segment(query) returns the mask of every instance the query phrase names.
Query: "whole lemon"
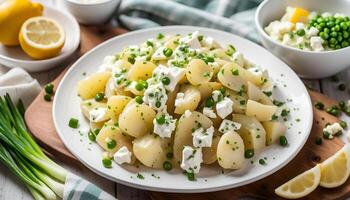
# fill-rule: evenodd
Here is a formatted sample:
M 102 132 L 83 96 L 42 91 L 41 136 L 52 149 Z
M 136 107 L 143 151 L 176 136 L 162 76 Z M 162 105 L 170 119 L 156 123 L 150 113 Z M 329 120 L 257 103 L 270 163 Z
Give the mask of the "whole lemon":
M 34 3 L 28 0 L 4 0 L 0 5 L 0 43 L 8 46 L 12 46 L 19 45 L 18 37 L 22 24 L 29 18 L 36 16 L 41 16 L 43 12 L 43 6 L 39 3 Z

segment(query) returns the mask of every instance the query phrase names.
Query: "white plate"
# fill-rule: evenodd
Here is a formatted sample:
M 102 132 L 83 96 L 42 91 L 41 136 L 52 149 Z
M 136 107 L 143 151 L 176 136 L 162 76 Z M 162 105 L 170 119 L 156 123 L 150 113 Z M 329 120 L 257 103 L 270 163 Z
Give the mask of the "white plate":
M 54 123 L 60 137 L 68 149 L 86 166 L 100 175 L 117 182 L 134 187 L 149 190 L 168 192 L 184 192 L 188 193 L 216 191 L 241 186 L 256 181 L 273 173 L 285 165 L 296 156 L 308 138 L 311 128 L 313 118 L 311 101 L 304 85 L 294 72 L 284 63 L 263 48 L 247 40 L 226 32 L 210 29 L 186 26 L 170 26 L 132 32 L 111 39 L 96 47 L 77 61 L 66 74 L 58 88 L 54 99 L 53 114 Z M 139 44 L 149 38 L 154 37 L 159 33 L 172 34 L 180 33 L 186 34 L 197 30 L 202 34 L 214 37 L 222 44 L 232 44 L 250 60 L 269 70 L 269 74 L 277 82 L 276 95 L 278 99 L 286 101 L 291 111 L 290 119 L 286 122 L 289 128 L 286 134 L 290 146 L 282 147 L 276 144 L 266 148 L 262 153 L 254 157 L 254 164 L 251 164 L 250 160 L 246 160 L 247 167 L 243 170 L 224 172 L 217 166 L 204 167 L 197 176 L 197 181 L 188 181 L 179 169 L 170 172 L 150 169 L 145 167 L 119 166 L 115 163 L 111 169 L 104 168 L 101 162 L 101 148 L 96 144 L 89 144 L 88 136 L 79 134 L 78 129 L 72 129 L 67 126 L 71 117 L 78 118 L 81 124 L 79 128 L 88 127 L 88 123 L 81 114 L 79 104 L 81 100 L 77 95 L 76 88 L 77 82 L 84 78 L 84 73 L 89 74 L 96 72 L 105 55 L 112 55 L 129 45 Z M 258 159 L 267 157 L 267 165 L 259 165 Z M 137 172 L 146 177 L 142 180 L 137 177 Z M 159 180 L 153 176 L 160 176 Z
M 63 12 L 53 8 L 45 6 L 43 16 L 49 17 L 54 19 L 64 28 L 66 36 L 66 40 L 63 48 L 59 55 L 55 57 L 47 59 L 41 60 L 33 60 L 22 50 L 20 46 L 16 47 L 7 47 L 0 44 L 0 63 L 3 65 L 11 68 L 16 67 L 20 67 L 30 72 L 34 72 L 46 70 L 56 66 L 63 61 L 69 57 L 76 50 L 79 45 L 80 41 L 80 30 L 79 25 L 73 16 L 66 12 Z

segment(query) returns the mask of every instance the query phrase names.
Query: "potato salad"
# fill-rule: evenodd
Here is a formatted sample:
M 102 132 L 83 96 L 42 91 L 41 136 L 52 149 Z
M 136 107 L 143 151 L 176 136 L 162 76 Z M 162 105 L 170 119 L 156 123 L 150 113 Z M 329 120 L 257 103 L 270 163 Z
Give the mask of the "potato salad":
M 266 33 L 274 40 L 279 42 L 285 45 L 307 51 L 318 51 L 316 52 L 334 50 L 348 47 L 350 43 L 350 20 L 348 16 L 340 13 L 332 14 L 328 12 L 321 13 L 315 12 L 311 12 L 303 8 L 286 7 L 286 12 L 281 19 L 271 22 L 265 29 Z
M 154 38 L 149 39 L 142 44 L 129 46 L 122 51 L 114 55 L 106 56 L 98 72 L 89 75 L 78 83 L 77 88 L 78 95 L 81 99 L 81 109 L 82 113 L 90 123 L 90 130 L 87 134 L 91 141 L 95 141 L 104 151 L 102 158 L 102 164 L 108 168 L 115 164 L 124 165 L 144 165 L 151 168 L 162 169 L 168 171 L 174 168 L 181 168 L 191 181 L 204 165 L 211 165 L 217 162 L 223 169 L 239 169 L 244 167 L 245 161 L 252 158 L 267 146 L 277 143 L 283 146 L 289 145 L 287 139 L 284 135 L 286 130 L 284 122 L 288 116 L 289 111 L 284 102 L 273 99 L 274 82 L 269 77 L 267 72 L 244 57 L 242 53 L 236 50 L 233 43 L 223 47 L 214 38 L 195 32 L 186 35 L 164 35 L 160 33 Z

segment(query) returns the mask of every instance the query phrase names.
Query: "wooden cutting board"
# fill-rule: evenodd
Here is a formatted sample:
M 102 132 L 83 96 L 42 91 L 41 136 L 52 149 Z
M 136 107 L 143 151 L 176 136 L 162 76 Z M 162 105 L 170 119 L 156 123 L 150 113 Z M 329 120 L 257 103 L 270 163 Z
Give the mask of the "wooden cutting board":
M 279 199 L 274 193 L 274 189 L 283 183 L 327 158 L 332 155 L 344 145 L 338 138 L 331 140 L 324 140 L 322 145 L 315 145 L 315 138 L 322 135 L 322 129 L 327 122 L 333 123 L 339 120 L 321 110 L 313 109 L 314 118 L 312 130 L 309 138 L 305 145 L 298 155 L 285 167 L 273 174 L 259 181 L 240 187 L 223 191 L 198 194 L 185 194 L 171 193 L 149 192 L 151 198 L 156 200 L 167 199 L 201 199 L 205 200 L 214 199 L 236 199 L 244 197 L 254 197 L 264 199 Z M 43 100 L 44 91 L 42 91 L 28 108 L 25 115 L 25 119 L 29 129 L 40 144 L 50 153 L 56 157 L 60 158 L 64 161 L 71 162 L 80 163 L 65 147 L 57 135 L 52 118 L 52 102 L 47 102 Z M 109 27 L 98 28 L 94 27 L 87 27 L 81 26 L 81 46 L 78 55 L 81 55 L 100 43 L 113 36 L 127 32 L 122 29 L 113 29 Z M 326 189 L 319 187 L 312 193 L 305 198 L 308 199 L 344 199 L 350 196 L 350 179 L 344 185 L 335 189 Z M 336 101 L 328 98 L 320 93 L 309 91 L 312 101 L 319 100 L 325 103 L 326 106 L 334 105 Z M 68 67 L 53 82 L 56 88 Z

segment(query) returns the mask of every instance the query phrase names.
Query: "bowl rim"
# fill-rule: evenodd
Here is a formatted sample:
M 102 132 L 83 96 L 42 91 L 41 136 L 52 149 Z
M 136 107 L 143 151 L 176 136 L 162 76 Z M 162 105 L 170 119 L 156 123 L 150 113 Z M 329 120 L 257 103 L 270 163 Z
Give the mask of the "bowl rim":
M 90 3 L 81 3 L 77 1 L 73 0 L 63 0 L 65 1 L 75 5 L 78 6 L 88 7 L 97 6 L 109 3 L 114 1 L 118 2 L 120 0 L 104 0 L 100 2 Z
M 36 60 L 26 60 L 14 58 L 0 54 L 0 59 L 16 63 L 21 63 L 21 64 L 25 63 L 30 64 L 40 64 L 46 62 L 54 62 L 60 60 L 63 56 L 64 58 L 68 57 L 73 54 L 78 47 L 80 42 L 80 27 L 78 23 L 75 19 L 70 13 L 66 12 L 62 12 L 61 10 L 54 8 L 50 6 L 45 6 L 46 13 L 47 12 L 55 12 L 61 14 L 59 15 L 63 15 L 67 16 L 73 25 L 74 23 L 75 29 L 76 27 L 79 34 L 78 35 L 78 40 L 74 41 L 73 48 L 66 50 L 68 51 L 64 54 L 60 54 L 54 57 L 46 59 Z
M 343 48 L 335 50 L 325 51 L 307 51 L 292 47 L 285 45 L 282 44 L 272 39 L 265 31 L 262 27 L 262 25 L 260 22 L 260 16 L 262 11 L 268 3 L 270 3 L 274 1 L 272 0 L 264 0 L 258 7 L 255 14 L 255 24 L 260 36 L 265 37 L 263 38 L 282 48 L 284 48 L 301 53 L 309 54 L 314 55 L 320 55 L 338 53 L 350 50 L 350 46 Z

